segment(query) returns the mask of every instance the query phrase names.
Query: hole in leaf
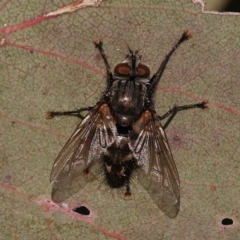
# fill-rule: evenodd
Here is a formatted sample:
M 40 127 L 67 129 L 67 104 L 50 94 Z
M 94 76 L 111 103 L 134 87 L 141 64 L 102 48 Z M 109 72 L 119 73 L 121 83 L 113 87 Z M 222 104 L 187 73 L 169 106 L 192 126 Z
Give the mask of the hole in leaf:
M 222 225 L 232 225 L 233 224 L 233 220 L 228 218 L 224 218 L 222 221 Z
M 74 209 L 73 210 L 73 211 L 78 213 L 82 215 L 89 215 L 90 214 L 90 210 L 86 207 L 84 206 L 80 206 L 82 207 L 78 207 Z

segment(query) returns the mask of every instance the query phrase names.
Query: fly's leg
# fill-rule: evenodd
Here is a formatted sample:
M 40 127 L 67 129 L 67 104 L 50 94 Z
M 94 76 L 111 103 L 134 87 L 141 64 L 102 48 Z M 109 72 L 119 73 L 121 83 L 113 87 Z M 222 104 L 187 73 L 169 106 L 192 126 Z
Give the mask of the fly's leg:
M 126 185 L 126 191 L 124 195 L 124 199 L 127 200 L 131 200 L 133 198 L 133 194 L 132 194 L 130 189 L 130 185 L 129 180 Z
M 197 108 L 203 109 L 207 109 L 208 107 L 207 105 L 208 101 L 203 101 L 203 102 L 195 104 L 179 106 L 175 106 L 171 109 L 165 114 L 162 116 L 158 116 L 159 120 L 162 120 L 168 117 L 169 117 L 169 118 L 165 124 L 163 125 L 163 129 L 166 129 L 167 127 L 179 111 L 187 110 Z
M 156 87 L 160 80 L 168 62 L 170 58 L 175 51 L 180 45 L 180 44 L 189 39 L 192 37 L 191 33 L 187 30 L 185 30 L 182 35 L 181 37 L 171 50 L 165 57 L 156 73 L 154 74 L 150 80 L 150 83 L 149 92 L 151 96 L 154 92 Z
M 106 67 L 107 77 L 107 81 L 108 87 L 110 87 L 113 81 L 113 77 L 110 66 L 107 59 L 106 55 L 103 49 L 103 41 L 101 39 L 98 41 L 93 41 L 94 44 L 97 49 L 98 49 L 101 56 L 103 60 Z
M 60 112 L 56 111 L 49 111 L 46 113 L 46 117 L 47 119 L 51 119 L 55 117 L 56 116 L 76 116 L 80 118 L 82 118 L 81 113 L 81 112 L 85 111 L 89 111 L 94 107 L 85 107 L 87 108 L 82 108 L 72 111 L 64 111 L 62 112 L 58 111 Z
M 65 111 L 61 112 L 53 111 L 49 111 L 46 113 L 46 117 L 47 119 L 51 119 L 55 117 L 56 116 L 76 116 L 80 118 L 83 118 L 81 114 L 81 112 L 85 111 L 89 111 L 94 107 L 85 107 L 87 108 L 82 108 L 72 111 Z M 107 76 L 107 81 L 108 87 L 112 85 L 111 84 L 113 81 L 113 76 L 111 71 L 110 66 L 107 60 L 107 58 L 102 46 L 103 46 L 103 44 L 102 40 L 97 41 L 93 41 L 93 42 L 95 46 L 99 51 L 102 58 L 105 64 L 108 77 Z

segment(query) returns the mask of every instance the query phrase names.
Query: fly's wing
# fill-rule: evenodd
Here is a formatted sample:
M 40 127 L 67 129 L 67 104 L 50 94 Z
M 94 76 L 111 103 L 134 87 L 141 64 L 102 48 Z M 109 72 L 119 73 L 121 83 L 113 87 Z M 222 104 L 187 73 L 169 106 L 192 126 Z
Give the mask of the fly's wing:
M 101 155 L 102 150 L 108 146 L 113 141 L 115 133 L 115 122 L 107 105 L 103 103 L 98 103 L 89 113 L 78 126 L 74 132 L 57 157 L 53 165 L 51 173 L 50 180 L 53 184 L 52 197 L 53 201 L 57 202 L 61 202 L 68 198 L 85 186 L 87 182 L 91 181 L 100 175 L 102 166 Z
M 138 163 L 141 167 L 139 171 L 139 180 L 142 185 L 147 191 L 153 200 L 162 211 L 169 217 L 173 218 L 178 214 L 180 205 L 180 182 L 176 166 L 164 131 L 158 118 L 158 117 L 154 111 L 146 110 L 139 119 L 133 125 L 133 130 L 138 133 L 138 137 L 134 144 L 134 150 L 138 157 Z

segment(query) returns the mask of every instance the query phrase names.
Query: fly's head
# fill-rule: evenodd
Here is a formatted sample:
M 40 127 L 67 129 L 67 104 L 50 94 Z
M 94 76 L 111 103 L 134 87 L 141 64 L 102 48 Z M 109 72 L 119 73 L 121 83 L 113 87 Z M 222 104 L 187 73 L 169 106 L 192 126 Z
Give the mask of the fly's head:
M 104 155 L 104 170 L 106 178 L 107 181 L 110 186 L 114 188 L 119 188 L 123 186 L 128 183 L 134 169 L 136 169 L 136 161 L 133 155 L 133 153 L 126 141 L 122 141 L 121 139 L 120 143 L 115 142 L 108 147 L 106 152 Z
M 141 55 L 137 54 L 139 53 L 139 50 L 133 51 L 128 46 L 129 54 L 127 54 L 125 60 L 121 63 L 117 65 L 116 66 L 114 69 L 114 73 L 118 76 L 127 77 L 130 79 L 128 80 L 134 81 L 136 77 L 144 78 L 148 78 L 150 74 L 150 69 L 145 65 L 141 64 Z

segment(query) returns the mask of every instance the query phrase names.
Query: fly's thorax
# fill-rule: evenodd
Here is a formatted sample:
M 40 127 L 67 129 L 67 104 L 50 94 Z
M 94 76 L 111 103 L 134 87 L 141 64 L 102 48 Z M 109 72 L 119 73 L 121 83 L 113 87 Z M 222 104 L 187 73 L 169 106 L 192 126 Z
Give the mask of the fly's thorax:
M 110 99 L 109 104 L 113 115 L 119 125 L 124 126 L 130 126 L 134 120 L 138 118 L 144 107 L 145 99 L 147 95 L 147 86 L 148 80 L 144 79 L 136 78 L 136 80 L 132 81 L 128 79 L 121 79 L 114 81 L 112 86 L 110 90 Z

